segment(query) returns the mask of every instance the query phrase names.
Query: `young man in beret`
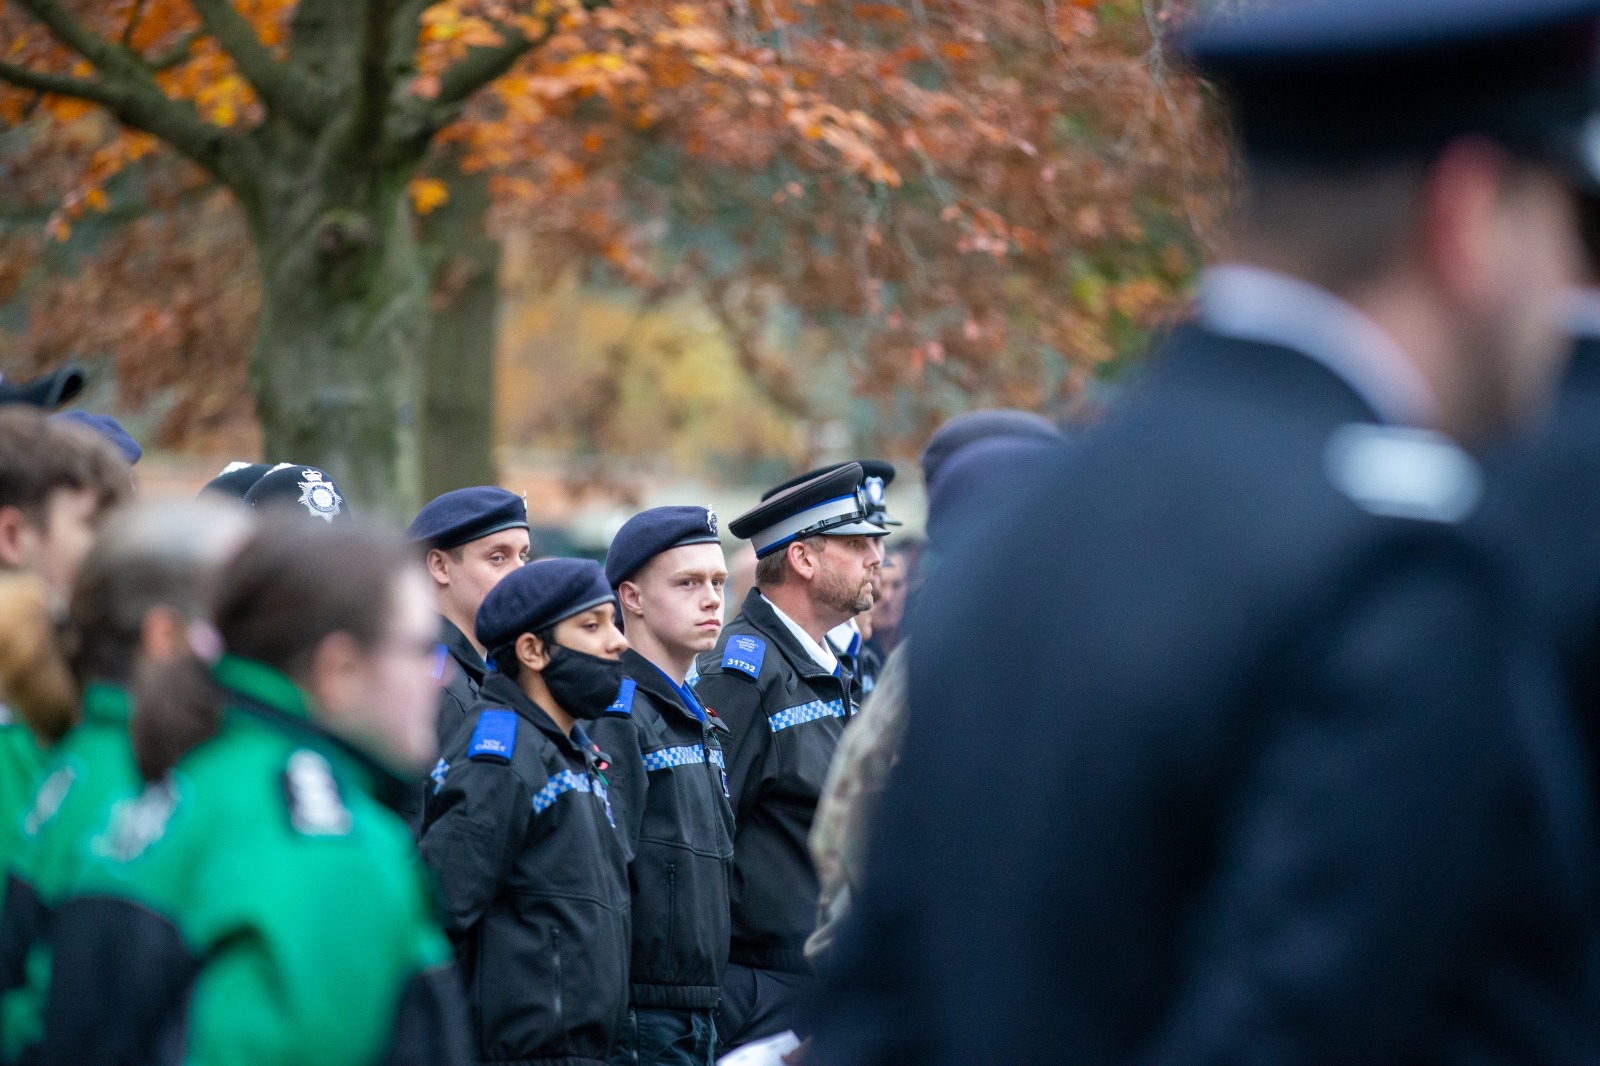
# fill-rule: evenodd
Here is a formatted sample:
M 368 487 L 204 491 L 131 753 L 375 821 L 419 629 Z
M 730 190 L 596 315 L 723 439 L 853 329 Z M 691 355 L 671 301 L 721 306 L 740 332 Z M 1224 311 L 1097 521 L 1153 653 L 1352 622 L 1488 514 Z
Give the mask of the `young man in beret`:
M 592 727 L 592 735 L 609 757 L 612 807 L 632 849 L 633 932 L 629 1024 L 612 1057 L 615 1066 L 710 1066 L 715 1056 L 714 1012 L 729 947 L 728 883 L 732 858 L 732 818 L 718 724 L 684 683 L 696 656 L 714 646 L 721 629 L 726 566 L 712 509 L 669 505 L 635 515 L 617 532 L 606 558 L 606 578 L 617 591 L 630 647 L 622 656 L 624 678 L 618 699 Z
M 579 723 L 598 718 L 617 698 L 627 642 L 615 625 L 613 592 L 598 563 L 577 559 L 545 559 L 512 572 L 486 596 L 474 629 L 493 666 L 470 713 L 446 742 L 427 801 L 419 852 L 439 883 L 444 921 L 464 974 L 482 1061 L 602 1066 L 623 1031 L 627 1016 L 630 933 L 627 841 L 616 825 L 600 754 Z

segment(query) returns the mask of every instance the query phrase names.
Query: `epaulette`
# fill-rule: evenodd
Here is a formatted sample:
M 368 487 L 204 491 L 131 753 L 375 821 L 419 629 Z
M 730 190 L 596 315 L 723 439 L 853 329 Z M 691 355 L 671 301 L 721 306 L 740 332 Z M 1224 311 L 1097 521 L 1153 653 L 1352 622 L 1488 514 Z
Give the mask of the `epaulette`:
M 1442 434 L 1423 429 L 1362 423 L 1344 424 L 1329 437 L 1324 454 L 1325 470 L 1331 483 L 1364 510 L 1378 516 L 1453 524 L 1467 517 L 1477 505 L 1483 492 L 1483 477 L 1476 461 Z
M 626 716 L 631 716 L 633 703 L 637 688 L 637 682 L 632 678 L 625 677 L 621 683 L 616 700 L 606 708 L 605 713 Z
M 741 672 L 752 678 L 758 678 L 763 663 L 767 645 L 761 638 L 745 634 L 738 634 L 730 637 L 727 642 L 721 664 L 723 669 Z
M 311 836 L 343 836 L 351 830 L 351 815 L 344 803 L 330 765 L 322 755 L 309 749 L 298 749 L 291 754 L 283 774 L 283 784 L 291 825 L 299 834 Z
M 514 753 L 518 727 L 517 713 L 507 709 L 491 709 L 481 712 L 470 740 L 467 755 L 469 759 L 495 761 L 509 764 Z

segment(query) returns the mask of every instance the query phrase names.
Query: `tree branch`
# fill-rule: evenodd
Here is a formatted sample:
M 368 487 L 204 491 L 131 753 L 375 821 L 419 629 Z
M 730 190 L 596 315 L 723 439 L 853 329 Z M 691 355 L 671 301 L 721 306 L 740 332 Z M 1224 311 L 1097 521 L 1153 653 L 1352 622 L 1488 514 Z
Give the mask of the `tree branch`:
M 123 47 L 131 50 L 133 46 L 133 37 L 139 25 L 142 20 L 147 0 L 135 0 L 127 23 L 121 38 L 121 43 Z
M 323 109 L 318 106 L 319 93 L 316 85 L 292 65 L 279 62 L 261 42 L 250 23 L 239 13 L 230 0 L 189 0 L 207 33 L 216 39 L 260 97 L 268 110 L 278 112 L 303 127 L 313 129 L 321 124 Z
M 500 45 L 474 48 L 440 76 L 440 89 L 432 102 L 437 109 L 452 109 L 478 89 L 500 77 L 536 42 L 513 26 L 501 25 L 497 27 L 503 39 Z M 549 34 L 548 22 L 545 36 Z
M 365 154 L 375 147 L 382 135 L 394 80 L 389 61 L 395 0 L 365 0 L 363 12 L 362 41 L 357 82 L 357 101 L 353 139 L 357 151 Z
M 157 72 L 167 70 L 180 64 L 188 58 L 190 50 L 195 42 L 205 34 L 199 30 L 194 30 L 184 34 L 165 52 L 158 56 L 148 58 L 146 62 L 150 69 Z

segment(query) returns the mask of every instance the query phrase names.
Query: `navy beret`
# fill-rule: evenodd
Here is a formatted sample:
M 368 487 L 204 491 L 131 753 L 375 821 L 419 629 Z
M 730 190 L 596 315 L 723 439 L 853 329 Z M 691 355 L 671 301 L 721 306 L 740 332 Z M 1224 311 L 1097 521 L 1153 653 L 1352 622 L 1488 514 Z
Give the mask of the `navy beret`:
M 969 412 L 949 419 L 932 434 L 923 449 L 920 459 L 925 484 L 930 490 L 938 475 L 940 466 L 957 450 L 976 441 L 997 437 L 1023 437 L 1059 442 L 1063 437 L 1061 430 L 1045 416 L 1016 409 L 987 409 Z
M 554 558 L 535 561 L 506 575 L 486 596 L 475 617 L 475 631 L 479 642 L 493 654 L 511 644 L 523 634 L 542 630 L 576 614 L 614 600 L 614 593 L 599 564 L 590 559 Z
M 330 523 L 336 518 L 348 516 L 348 509 L 337 486 L 326 473 L 318 468 L 287 463 L 277 465 L 259 479 L 243 496 L 244 503 L 252 507 L 266 507 L 284 505 L 299 505 L 312 515 Z
M 449 549 L 513 528 L 528 529 L 527 505 L 521 496 L 495 486 L 479 486 L 452 490 L 434 499 L 420 510 L 406 531 L 406 540 L 433 548 Z
M 630 518 L 615 535 L 606 556 L 605 574 L 613 588 L 636 574 L 646 563 L 657 555 L 673 548 L 691 544 L 720 543 L 716 514 L 712 508 L 695 506 L 663 506 L 644 511 Z
M 869 506 L 863 487 L 863 470 L 860 463 L 850 462 L 818 477 L 778 492 L 730 522 L 729 529 L 736 537 L 749 540 L 760 558 L 778 550 L 794 540 L 817 535 L 860 536 L 884 536 L 889 531 L 869 518 Z
M 201 494 L 216 493 L 233 499 L 242 501 L 251 488 L 266 474 L 274 468 L 271 464 L 236 461 L 230 463 L 215 477 L 201 488 Z
M 49 410 L 57 408 L 75 398 L 83 391 L 87 379 L 83 368 L 76 364 L 69 364 L 53 372 L 24 381 L 14 382 L 0 377 L 0 404 L 23 404 Z
M 93 414 L 81 411 L 68 411 L 49 416 L 52 420 L 81 426 L 97 434 L 113 445 L 124 460 L 131 465 L 136 464 L 142 456 L 142 448 L 112 416 L 100 414 Z

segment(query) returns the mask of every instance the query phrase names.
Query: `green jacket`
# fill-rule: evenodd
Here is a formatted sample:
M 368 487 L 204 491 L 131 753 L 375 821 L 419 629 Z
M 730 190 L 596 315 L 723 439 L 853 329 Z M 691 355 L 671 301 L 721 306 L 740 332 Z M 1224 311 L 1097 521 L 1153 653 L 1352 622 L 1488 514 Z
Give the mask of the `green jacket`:
M 10 708 L 0 703 L 0 866 L 9 866 L 17 844 L 16 830 L 24 813 L 31 804 L 34 792 L 47 764 L 48 756 L 27 726 L 15 718 Z
M 82 869 L 52 915 L 50 983 L 43 1010 L 43 1061 L 226 1064 L 374 1064 L 404 1061 L 456 1063 L 470 1058 L 464 1006 L 447 942 L 434 921 L 432 902 L 406 826 L 372 794 L 386 783 L 378 766 L 310 721 L 306 699 L 285 676 L 258 663 L 227 657 L 214 670 L 228 703 L 218 735 L 184 756 L 168 779 L 111 804 L 103 827 L 78 842 Z
M 49 914 L 81 877 L 89 855 L 88 842 L 105 829 L 113 804 L 135 797 L 142 789 L 128 734 L 131 701 L 121 688 L 93 682 L 84 693 L 82 722 L 51 751 L 26 809 L 6 824 L 18 841 L 9 869 L 7 900 L 0 914 L 0 1054 L 8 1060 L 40 1037 L 39 1004 L 49 976 L 49 943 L 44 934 Z

